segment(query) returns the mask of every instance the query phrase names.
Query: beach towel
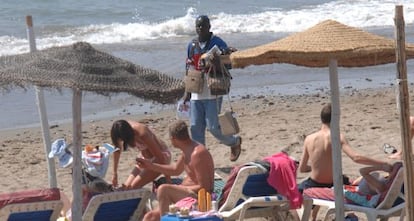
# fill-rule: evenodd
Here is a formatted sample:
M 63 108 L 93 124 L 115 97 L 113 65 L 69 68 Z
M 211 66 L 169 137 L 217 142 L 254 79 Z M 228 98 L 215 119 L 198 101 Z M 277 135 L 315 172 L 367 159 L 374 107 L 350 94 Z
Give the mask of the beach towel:
M 297 169 L 295 161 L 291 158 L 285 153 L 281 152 L 282 153 L 277 153 L 271 156 L 265 157 L 264 160 L 270 162 L 270 171 L 268 176 L 267 181 L 271 186 L 277 190 L 277 192 L 288 198 L 290 202 L 291 209 L 296 209 L 301 207 L 303 200 L 302 194 L 299 192 L 298 187 L 296 180 L 296 169 Z
M 43 201 L 47 201 L 60 200 L 60 193 L 58 188 L 43 188 L 45 189 L 41 189 L 23 190 L 14 192 L 6 193 L 1 193 L 0 196 L 0 208 L 10 204 L 23 203 L 27 203 Z

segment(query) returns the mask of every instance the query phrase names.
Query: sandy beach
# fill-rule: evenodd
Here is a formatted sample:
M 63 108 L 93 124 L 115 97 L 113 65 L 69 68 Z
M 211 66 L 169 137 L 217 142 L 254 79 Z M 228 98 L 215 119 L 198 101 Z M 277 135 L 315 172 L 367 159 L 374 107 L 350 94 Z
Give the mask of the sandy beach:
M 304 137 L 320 128 L 320 120 L 319 116 L 322 106 L 330 101 L 330 95 L 325 93 L 310 95 L 280 96 L 262 95 L 252 95 L 234 99 L 233 108 L 237 113 L 241 130 L 240 134 L 243 138 L 242 153 L 239 159 L 235 163 L 229 161 L 229 149 L 217 142 L 211 135 L 207 133 L 207 147 L 215 158 L 215 168 L 226 168 L 265 157 L 285 149 L 294 157 L 299 160 L 302 150 L 302 146 Z M 379 89 L 351 90 L 341 91 L 341 115 L 340 124 L 341 132 L 345 134 L 351 146 L 359 152 L 374 158 L 387 159 L 387 155 L 383 152 L 382 147 L 385 142 L 400 148 L 401 142 L 399 115 L 396 99 L 396 91 L 394 87 Z M 3 131 L 0 135 L 0 161 L 3 177 L 0 181 L 0 192 L 9 192 L 24 189 L 48 187 L 48 182 L 45 155 L 40 127 Z M 83 144 L 99 145 L 110 141 L 109 131 L 113 121 L 121 118 L 138 120 L 147 124 L 161 137 L 168 143 L 168 125 L 175 120 L 175 110 L 160 113 L 135 116 L 130 115 L 95 121 L 83 122 Z M 119 171 L 120 180 L 125 179 L 129 173 L 137 153 L 135 150 L 130 150 L 122 155 Z M 70 169 L 62 169 L 57 167 L 57 177 L 58 185 L 70 198 L 72 195 Z M 51 125 L 51 139 L 64 138 L 70 143 L 72 139 L 72 124 Z M 355 164 L 343 154 L 342 163 L 343 173 L 355 179 L 358 175 L 358 169 L 364 165 Z M 298 173 L 297 177 L 298 181 L 306 177 L 307 173 Z M 112 170 L 108 170 L 106 178 L 110 180 Z M 174 157 L 178 156 L 178 151 L 172 147 Z M 365 216 L 359 215 L 360 220 L 364 220 Z M 223 108 L 227 107 L 224 103 Z

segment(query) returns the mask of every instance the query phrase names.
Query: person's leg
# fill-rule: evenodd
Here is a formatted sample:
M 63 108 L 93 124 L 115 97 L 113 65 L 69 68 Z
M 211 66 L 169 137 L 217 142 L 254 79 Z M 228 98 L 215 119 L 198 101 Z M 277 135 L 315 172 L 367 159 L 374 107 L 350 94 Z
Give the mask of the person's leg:
M 135 189 L 142 188 L 142 187 L 156 179 L 156 178 L 161 174 L 150 170 L 141 170 L 136 167 L 134 167 L 134 168 L 127 180 L 124 184 L 125 185 L 125 189 Z
M 212 135 L 217 139 L 223 144 L 230 147 L 233 146 L 237 145 L 238 141 L 238 136 L 230 135 L 226 136 L 222 134 L 221 129 L 219 123 L 218 116 L 221 110 L 221 107 L 223 98 L 221 97 L 217 99 L 205 100 L 206 114 L 206 119 L 207 127 Z
M 192 139 L 204 145 L 205 145 L 205 132 L 206 126 L 205 115 L 206 111 L 204 105 L 203 100 L 191 100 L 190 117 L 190 127 L 191 135 Z
M 196 197 L 196 194 L 190 190 L 186 187 L 181 185 L 169 184 L 163 184 L 158 188 L 157 192 L 157 196 L 160 214 L 161 216 L 169 211 L 169 205 L 177 202 L 182 199 L 186 197 Z
M 63 203 L 63 208 L 62 206 L 61 214 L 59 215 L 66 217 L 67 213 L 71 208 L 71 201 L 66 194 L 62 191 L 60 191 L 60 198 Z
M 143 218 L 143 221 L 160 221 L 161 219 L 161 215 L 159 210 L 154 210 L 147 212 Z

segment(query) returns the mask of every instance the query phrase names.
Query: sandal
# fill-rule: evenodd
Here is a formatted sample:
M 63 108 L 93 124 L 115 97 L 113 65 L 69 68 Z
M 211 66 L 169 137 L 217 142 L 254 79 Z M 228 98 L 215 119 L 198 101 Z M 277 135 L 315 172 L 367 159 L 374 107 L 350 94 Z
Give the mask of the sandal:
M 241 145 L 242 141 L 241 137 L 238 137 L 238 141 L 235 146 L 232 146 L 231 149 L 230 157 L 230 161 L 236 161 L 239 157 L 241 153 Z

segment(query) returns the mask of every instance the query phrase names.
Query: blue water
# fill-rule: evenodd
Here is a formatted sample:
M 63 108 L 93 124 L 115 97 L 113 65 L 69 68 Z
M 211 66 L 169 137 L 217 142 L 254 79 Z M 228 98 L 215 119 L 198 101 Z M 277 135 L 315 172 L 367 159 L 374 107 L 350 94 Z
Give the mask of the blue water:
M 184 67 L 186 43 L 195 35 L 194 26 L 194 18 L 200 14 L 210 15 L 213 32 L 225 39 L 228 44 L 241 50 L 282 38 L 294 32 L 302 31 L 326 19 L 331 19 L 387 37 L 394 38 L 394 12 L 396 4 L 404 5 L 407 41 L 413 43 L 414 25 L 414 2 L 410 0 L 395 1 L 387 0 L 340 0 L 336 1 L 310 0 L 225 0 L 196 1 L 184 0 L 171 1 L 163 0 L 128 0 L 106 1 L 90 0 L 86 1 L 70 0 L 1 0 L 0 9 L 0 55 L 18 54 L 30 51 L 26 35 L 25 17 L 30 14 L 33 18 L 37 49 L 70 44 L 79 41 L 87 41 L 97 48 L 140 65 L 152 68 L 181 79 Z M 282 94 L 316 93 L 322 90 L 329 90 L 328 68 L 313 69 L 284 64 L 253 66 L 243 69 L 233 69 L 232 95 L 237 96 L 260 94 L 265 93 Z M 102 117 L 146 112 L 151 113 L 164 109 L 173 109 L 172 105 L 162 106 L 123 94 L 108 98 L 90 93 L 85 93 L 82 104 L 83 119 L 87 120 Z M 39 124 L 34 90 L 30 88 L 26 91 L 17 88 L 0 96 L 0 129 Z M 395 64 L 373 67 L 349 69 L 339 68 L 340 87 L 356 89 L 389 85 L 395 81 Z M 62 93 L 51 91 L 45 91 L 48 116 L 51 123 L 71 118 L 71 91 L 63 89 Z M 409 79 L 413 63 L 408 62 Z

